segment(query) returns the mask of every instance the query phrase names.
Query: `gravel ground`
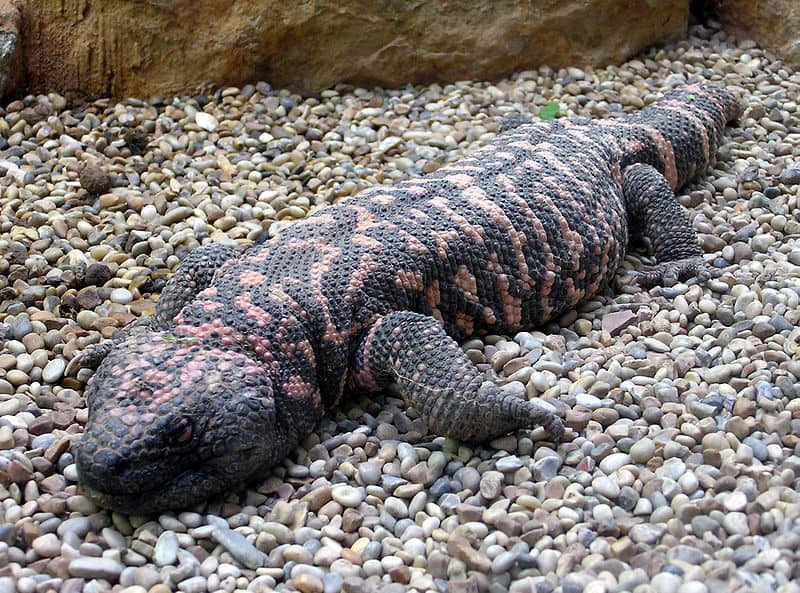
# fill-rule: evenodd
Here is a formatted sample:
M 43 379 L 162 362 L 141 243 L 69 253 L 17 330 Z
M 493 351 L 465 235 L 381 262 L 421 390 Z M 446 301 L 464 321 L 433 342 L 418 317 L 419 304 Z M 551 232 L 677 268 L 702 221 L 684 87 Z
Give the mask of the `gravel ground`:
M 260 84 L 192 98 L 69 103 L 57 95 L 29 97 L 0 109 L 0 501 L 0 593 L 124 591 L 130 593 L 233 591 L 367 592 L 450 591 L 700 593 L 723 591 L 800 591 L 800 279 L 800 178 L 799 75 L 750 43 L 736 43 L 717 31 L 696 27 L 688 40 L 609 69 L 524 72 L 497 84 L 463 83 L 380 91 L 341 87 L 307 99 Z M 692 282 L 640 293 L 631 288 L 597 298 L 540 331 L 468 341 L 463 347 L 489 378 L 524 397 L 545 397 L 560 409 L 579 438 L 552 449 L 524 430 L 476 448 L 428 435 L 419 419 L 390 394 L 370 400 L 354 395 L 261 484 L 200 507 L 149 518 L 106 513 L 78 492 L 72 451 L 86 418 L 82 393 L 88 371 L 65 377 L 65 365 L 77 351 L 149 310 L 169 274 L 191 249 L 210 240 L 248 244 L 264 232 L 273 234 L 309 210 L 370 185 L 430 171 L 493 138 L 500 117 L 560 101 L 561 113 L 599 117 L 640 107 L 687 78 L 713 79 L 739 89 L 747 107 L 740 127 L 730 131 L 714 171 L 680 197 L 719 276 L 702 287 Z M 650 262 L 646 257 L 629 257 L 628 269 Z

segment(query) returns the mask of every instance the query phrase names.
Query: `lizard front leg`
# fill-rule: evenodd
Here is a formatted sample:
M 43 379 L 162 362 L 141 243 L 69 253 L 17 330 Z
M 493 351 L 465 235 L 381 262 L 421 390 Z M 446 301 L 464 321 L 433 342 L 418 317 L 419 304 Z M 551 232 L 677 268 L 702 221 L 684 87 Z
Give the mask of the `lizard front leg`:
M 71 360 L 66 371 L 68 375 L 82 368 L 96 368 L 121 339 L 131 332 L 141 330 L 167 330 L 173 325 L 175 317 L 187 303 L 194 299 L 197 294 L 210 285 L 216 271 L 227 261 L 239 257 L 239 252 L 235 248 L 218 243 L 212 243 L 193 250 L 184 260 L 165 286 L 157 303 L 153 315 L 141 318 L 115 333 L 113 338 L 91 345 L 83 350 Z
M 627 167 L 623 173 L 623 192 L 627 211 L 633 225 L 641 227 L 653 243 L 657 265 L 650 269 L 637 274 L 636 279 L 641 286 L 647 288 L 664 283 L 665 280 L 682 281 L 692 277 L 697 277 L 702 281 L 714 275 L 714 271 L 703 260 L 697 237 L 685 213 L 675 199 L 675 195 L 664 176 L 651 166 L 644 164 L 635 164 Z
M 406 402 L 417 410 L 432 432 L 461 440 L 484 441 L 519 428 L 543 427 L 551 438 L 558 440 L 563 433 L 563 426 L 559 418 L 541 406 L 505 393 L 493 384 L 483 382 L 477 370 L 457 344 L 434 318 L 409 311 L 400 311 L 385 315 L 375 323 L 360 344 L 350 377 L 351 387 L 377 390 L 391 383 L 397 383 Z

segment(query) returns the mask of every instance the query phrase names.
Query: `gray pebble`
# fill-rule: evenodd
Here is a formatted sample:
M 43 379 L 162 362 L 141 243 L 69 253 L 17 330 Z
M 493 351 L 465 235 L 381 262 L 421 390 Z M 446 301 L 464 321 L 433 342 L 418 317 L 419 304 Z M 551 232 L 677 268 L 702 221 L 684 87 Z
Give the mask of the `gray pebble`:
M 254 569 L 263 566 L 266 560 L 266 555 L 261 552 L 248 542 L 246 538 L 239 533 L 232 530 L 218 527 L 212 533 L 212 537 L 225 548 L 238 561 L 243 565 L 248 568 Z

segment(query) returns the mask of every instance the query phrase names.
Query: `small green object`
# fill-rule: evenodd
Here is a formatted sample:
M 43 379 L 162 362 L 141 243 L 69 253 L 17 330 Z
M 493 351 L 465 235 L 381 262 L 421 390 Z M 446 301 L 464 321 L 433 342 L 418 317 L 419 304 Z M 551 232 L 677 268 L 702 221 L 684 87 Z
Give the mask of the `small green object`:
M 691 94 L 687 94 L 686 97 L 689 102 L 693 102 L 695 99 L 695 95 Z
M 549 121 L 554 119 L 558 115 L 560 110 L 560 104 L 556 101 L 550 101 L 544 106 L 540 109 L 539 114 L 540 119 L 544 121 Z

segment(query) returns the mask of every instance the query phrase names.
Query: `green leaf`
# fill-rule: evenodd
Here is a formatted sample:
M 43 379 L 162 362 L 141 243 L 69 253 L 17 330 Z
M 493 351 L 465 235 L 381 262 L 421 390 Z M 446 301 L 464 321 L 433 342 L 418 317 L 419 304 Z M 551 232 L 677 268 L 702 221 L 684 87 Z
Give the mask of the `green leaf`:
M 560 104 L 556 101 L 550 101 L 544 106 L 540 109 L 539 114 L 540 119 L 544 121 L 549 121 L 554 119 L 558 115 L 560 110 Z

